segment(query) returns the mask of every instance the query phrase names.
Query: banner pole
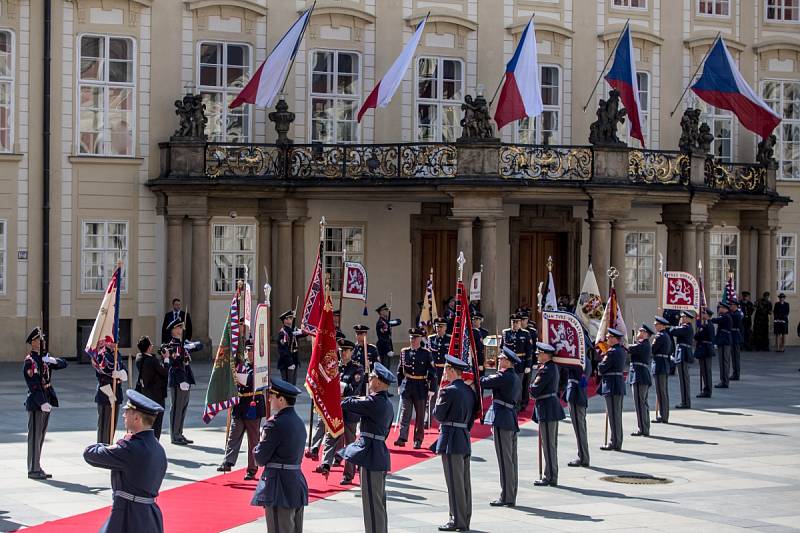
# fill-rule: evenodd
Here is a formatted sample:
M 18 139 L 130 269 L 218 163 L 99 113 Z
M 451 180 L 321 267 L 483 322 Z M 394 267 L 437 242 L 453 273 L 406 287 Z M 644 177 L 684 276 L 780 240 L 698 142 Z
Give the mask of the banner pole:
M 595 83 L 593 88 L 588 98 L 586 103 L 581 110 L 585 113 L 588 106 L 597 88 L 610 61 L 614 56 L 617 48 L 618 48 L 621 38 L 621 37 L 625 30 L 629 25 L 631 19 L 627 19 L 625 25 L 621 31 L 613 48 L 607 59 L 603 68 Z
M 110 428 L 110 433 L 109 444 L 114 444 L 114 439 L 116 427 L 116 405 L 117 379 L 112 377 L 113 400 L 110 401 L 111 405 L 111 417 L 109 426 Z M 118 345 L 115 341 L 114 358 L 114 363 L 112 373 L 117 370 L 118 360 Z
M 713 48 L 717 40 L 721 37 L 721 32 L 718 32 L 714 40 L 711 44 L 703 57 L 699 63 L 696 69 L 675 105 L 671 112 L 670 112 L 669 116 L 672 117 L 675 113 L 687 92 L 691 86 L 693 81 L 704 64 L 710 52 Z

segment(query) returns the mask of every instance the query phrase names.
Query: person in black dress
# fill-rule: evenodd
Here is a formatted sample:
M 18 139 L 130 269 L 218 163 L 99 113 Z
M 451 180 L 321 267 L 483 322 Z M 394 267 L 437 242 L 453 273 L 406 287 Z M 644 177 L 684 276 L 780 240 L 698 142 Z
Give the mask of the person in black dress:
M 164 409 L 167 395 L 167 388 L 169 368 L 168 357 L 170 352 L 164 348 L 159 355 L 154 353 L 154 347 L 151 340 L 148 336 L 142 336 L 137 343 L 138 351 L 135 364 L 138 374 L 135 390 L 157 403 Z M 157 413 L 152 427 L 156 440 L 160 439 L 164 413 L 163 409 Z
M 769 351 L 769 318 L 772 313 L 772 305 L 769 292 L 765 292 L 756 304 L 753 326 L 753 339 L 752 343 L 754 351 Z
M 774 321 L 774 328 L 776 352 L 785 352 L 785 337 L 788 332 L 789 314 L 790 308 L 788 302 L 785 301 L 786 297 L 784 293 L 779 293 L 778 300 L 774 305 L 773 311 Z

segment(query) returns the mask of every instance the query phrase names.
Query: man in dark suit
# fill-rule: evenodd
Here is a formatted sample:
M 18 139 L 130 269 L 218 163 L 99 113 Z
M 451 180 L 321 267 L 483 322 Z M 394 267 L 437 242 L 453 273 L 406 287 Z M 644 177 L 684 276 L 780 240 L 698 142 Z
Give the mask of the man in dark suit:
M 611 441 L 601 446 L 601 450 L 612 450 L 621 451 L 623 438 L 622 415 L 622 406 L 625 393 L 625 385 L 623 375 L 624 366 L 626 361 L 626 354 L 620 343 L 624 336 L 622 332 L 613 328 L 608 328 L 606 337 L 606 341 L 610 347 L 598 365 L 598 373 L 601 379 L 600 394 L 605 397 L 608 421 L 610 425 Z
M 548 343 L 536 342 L 538 367 L 537 373 L 530 387 L 532 396 L 535 402 L 533 418 L 538 424 L 538 430 L 541 440 L 545 465 L 543 478 L 533 482 L 537 486 L 557 486 L 558 480 L 557 447 L 558 423 L 565 418 L 564 410 L 558 398 L 559 376 L 559 371 L 553 359 L 555 355 L 555 348 Z
M 135 363 L 138 372 L 138 376 L 135 389 L 164 408 L 167 390 L 169 367 L 168 357 L 170 352 L 165 348 L 160 354 L 155 355 L 153 344 L 149 337 L 143 335 L 137 343 L 138 352 Z M 164 413 L 163 409 L 157 415 L 152 427 L 156 439 L 160 439 Z
M 172 339 L 170 324 L 174 321 L 179 319 L 184 325 L 183 336 L 181 340 L 183 341 L 192 339 L 192 327 L 191 316 L 185 311 L 181 309 L 182 303 L 179 298 L 173 298 L 172 303 L 172 309 L 165 314 L 162 323 L 162 335 L 161 333 L 162 343 L 169 343 Z

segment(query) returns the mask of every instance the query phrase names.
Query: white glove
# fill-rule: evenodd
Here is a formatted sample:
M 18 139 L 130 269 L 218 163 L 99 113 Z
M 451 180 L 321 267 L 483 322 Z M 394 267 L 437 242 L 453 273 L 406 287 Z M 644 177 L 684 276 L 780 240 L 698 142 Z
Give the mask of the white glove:
M 388 357 L 393 357 L 395 355 L 393 351 L 389 351 L 387 354 Z
M 120 370 L 116 370 L 112 372 L 112 378 L 122 380 L 120 381 L 125 381 L 129 378 L 128 377 L 126 370 L 122 369 Z
M 529 374 L 531 372 L 531 368 L 527 367 L 524 370 L 524 372 L 525 374 Z
M 239 384 L 243 386 L 247 385 L 248 374 L 246 373 L 236 373 L 236 379 Z
M 101 387 L 100 386 L 100 391 L 102 391 L 108 397 L 111 402 L 115 401 L 115 397 L 114 392 L 111 386 L 109 385 L 105 385 Z
M 292 333 L 295 336 L 299 336 L 303 335 L 303 333 L 301 329 L 296 328 Z
M 429 391 L 428 393 L 428 397 L 429 399 L 433 397 L 435 393 L 433 391 Z
M 190 389 L 190 384 L 187 382 L 181 382 L 179 385 L 180 389 L 183 391 L 189 391 Z
M 296 367 L 297 366 L 293 364 L 293 365 L 288 366 L 287 368 L 290 370 L 294 370 Z
M 340 382 L 340 392 L 343 394 L 345 392 L 346 384 L 342 382 Z
M 48 354 L 44 357 L 43 358 L 43 362 L 50 364 L 58 364 L 58 360 Z
M 42 412 L 44 412 L 49 413 L 52 409 L 52 405 L 46 402 L 40 406 Z

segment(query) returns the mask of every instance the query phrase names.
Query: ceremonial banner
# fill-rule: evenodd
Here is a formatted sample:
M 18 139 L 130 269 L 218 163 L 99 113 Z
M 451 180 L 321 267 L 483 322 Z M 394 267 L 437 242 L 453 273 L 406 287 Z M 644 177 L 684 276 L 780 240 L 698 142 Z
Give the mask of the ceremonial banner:
M 612 286 L 607 304 L 602 317 L 595 340 L 595 344 L 604 352 L 608 349 L 605 340 L 608 328 L 614 328 L 624 334 L 620 344 L 627 347 L 627 328 L 618 304 L 615 288 Z
M 692 275 L 686 272 L 672 271 L 667 271 L 663 273 L 662 305 L 664 309 L 681 310 L 698 310 L 700 303 L 700 288 L 697 279 Z
M 322 267 L 321 260 L 323 243 L 321 239 L 318 250 L 318 253 L 303 305 L 300 325 L 302 330 L 311 335 L 316 335 L 317 327 L 321 320 L 324 301 L 322 296 L 323 290 Z
M 326 296 L 325 302 L 317 328 L 305 382 L 305 386 L 312 399 L 315 409 L 325 425 L 327 431 L 335 438 L 342 434 L 344 429 L 340 383 L 338 350 L 333 322 L 333 307 L 329 296 Z
M 244 288 L 244 293 L 243 306 L 244 310 L 243 317 L 243 322 L 245 326 L 249 329 L 251 328 L 252 314 L 252 296 L 250 287 L 249 282 L 245 281 Z
M 482 398 L 482 393 L 480 385 L 480 376 L 478 369 L 477 353 L 474 342 L 469 306 L 462 280 L 458 281 L 456 286 L 455 307 L 455 316 L 448 354 L 470 364 L 474 376 L 473 387 L 478 399 Z M 474 419 L 483 419 L 482 403 L 478 401 L 475 407 Z
M 731 301 L 736 299 L 736 295 L 733 272 L 729 272 L 728 277 L 722 297 L 722 303 L 730 304 Z
M 438 318 L 438 315 L 433 284 L 433 271 L 431 270 L 430 276 L 426 284 L 425 293 L 422 299 L 423 303 L 421 311 L 418 326 L 426 328 L 430 334 L 432 324 L 434 319 Z
M 600 321 L 604 312 L 604 305 L 600 296 L 599 288 L 591 264 L 589 265 L 576 306 L 576 315 L 580 320 L 589 333 L 591 339 L 597 336 Z
M 239 293 L 238 289 L 232 300 L 229 312 L 214 361 L 205 398 L 205 407 L 202 419 L 207 425 L 217 414 L 239 403 L 239 395 L 235 380 L 235 356 L 239 347 Z
M 554 310 L 558 310 L 558 306 L 557 302 L 556 293 L 553 276 L 551 270 L 548 273 L 548 279 L 546 284 L 544 284 L 544 291 L 541 295 L 539 303 L 540 309 L 544 311 Z
M 268 323 L 269 313 L 269 306 L 266 304 L 259 304 L 256 309 L 253 331 L 253 353 L 254 383 L 254 390 L 261 390 L 269 386 L 269 375 L 270 355 L 269 351 L 270 343 Z
M 482 272 L 474 272 L 471 279 L 470 286 L 470 290 L 469 301 L 480 301 L 481 297 L 481 292 Z
M 342 298 L 359 299 L 366 302 L 367 296 L 367 274 L 365 268 L 361 263 L 353 262 L 344 262 L 344 284 Z
M 559 311 L 543 311 L 543 318 L 544 325 L 542 334 L 543 342 L 551 344 L 556 350 L 556 354 L 553 360 L 558 364 L 585 367 L 586 344 L 582 326 L 577 317 L 571 313 Z
M 98 341 L 109 336 L 118 341 L 119 308 L 120 292 L 120 285 L 122 270 L 120 265 L 112 275 L 102 300 L 91 332 L 84 350 L 91 357 L 92 365 L 96 364 L 97 349 Z

